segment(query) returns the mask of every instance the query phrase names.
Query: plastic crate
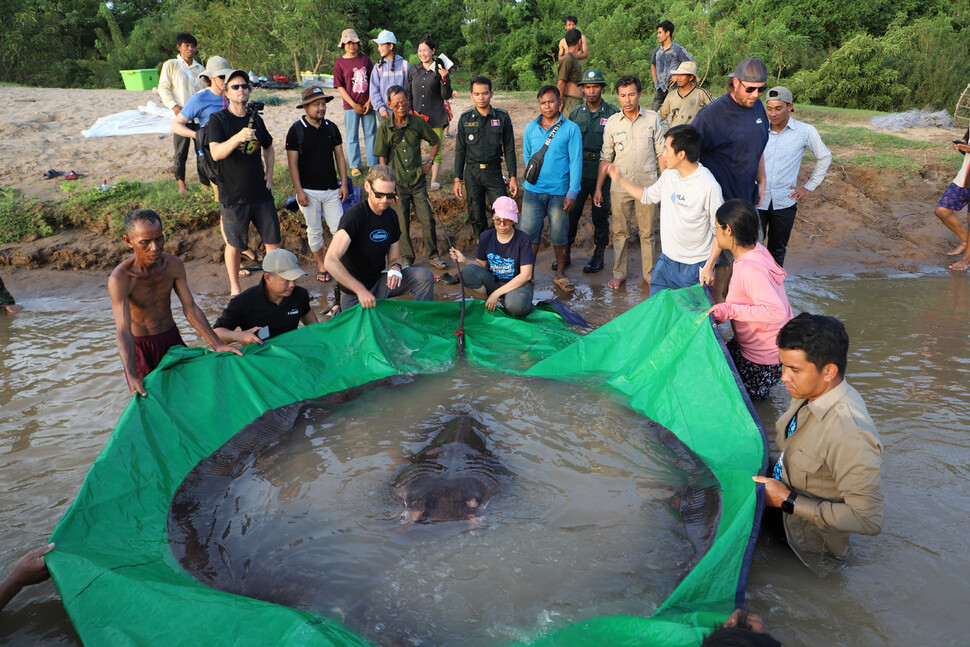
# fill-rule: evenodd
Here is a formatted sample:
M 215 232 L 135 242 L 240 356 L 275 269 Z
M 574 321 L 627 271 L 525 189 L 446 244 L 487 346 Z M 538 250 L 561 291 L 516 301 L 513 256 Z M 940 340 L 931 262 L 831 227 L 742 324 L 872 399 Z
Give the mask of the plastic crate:
M 139 91 L 150 90 L 157 85 L 159 77 L 159 73 L 157 69 L 153 68 L 149 69 L 123 70 L 120 71 L 124 81 L 125 89 L 131 91 Z

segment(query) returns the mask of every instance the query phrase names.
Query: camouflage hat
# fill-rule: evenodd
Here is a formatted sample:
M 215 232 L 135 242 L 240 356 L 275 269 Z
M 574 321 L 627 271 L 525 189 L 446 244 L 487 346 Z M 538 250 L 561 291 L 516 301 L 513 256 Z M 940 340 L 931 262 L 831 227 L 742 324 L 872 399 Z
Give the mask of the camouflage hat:
M 582 79 L 577 85 L 592 84 L 598 84 L 607 85 L 603 73 L 599 69 L 592 68 L 583 73 Z

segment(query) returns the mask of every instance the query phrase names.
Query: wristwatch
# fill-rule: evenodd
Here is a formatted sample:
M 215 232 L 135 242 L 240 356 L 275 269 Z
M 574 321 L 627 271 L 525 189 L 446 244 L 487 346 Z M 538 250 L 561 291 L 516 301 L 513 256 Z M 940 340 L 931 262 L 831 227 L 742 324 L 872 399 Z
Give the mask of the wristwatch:
M 797 493 L 795 491 L 791 491 L 787 499 L 781 503 L 781 508 L 782 512 L 791 515 L 794 511 L 794 503 L 797 497 Z

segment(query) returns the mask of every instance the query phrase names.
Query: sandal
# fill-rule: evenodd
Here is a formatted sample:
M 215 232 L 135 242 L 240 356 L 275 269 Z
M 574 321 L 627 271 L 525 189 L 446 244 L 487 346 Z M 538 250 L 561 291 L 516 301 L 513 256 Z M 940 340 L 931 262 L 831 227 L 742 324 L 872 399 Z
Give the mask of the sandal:
M 324 270 L 325 271 L 318 271 L 316 274 L 316 280 L 320 282 L 331 282 L 332 278 L 328 271 Z
M 567 277 L 564 276 L 554 279 L 553 283 L 563 291 L 566 292 L 570 292 L 574 291 L 575 287 L 574 286 Z
M 333 318 L 341 312 L 343 311 L 339 303 L 335 303 L 329 310 L 325 316 L 331 319 Z
M 429 259 L 429 265 L 434 268 L 440 270 L 444 270 L 448 268 L 448 265 L 444 262 L 438 257 L 434 257 Z
M 257 253 L 250 249 L 245 250 L 241 251 L 241 256 L 247 258 L 255 263 L 261 263 L 263 259 Z
M 251 271 L 247 268 L 240 268 L 238 272 L 238 276 L 241 277 L 247 277 L 251 276 Z

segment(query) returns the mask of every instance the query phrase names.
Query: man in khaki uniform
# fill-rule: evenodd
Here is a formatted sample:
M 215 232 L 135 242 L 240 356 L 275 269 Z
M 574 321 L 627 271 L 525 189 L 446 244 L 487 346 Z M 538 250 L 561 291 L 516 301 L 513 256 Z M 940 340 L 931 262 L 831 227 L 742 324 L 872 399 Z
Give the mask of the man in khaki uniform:
M 850 533 L 875 535 L 880 532 L 883 519 L 883 498 L 880 484 L 881 444 L 861 396 L 844 379 L 849 339 L 842 322 L 832 317 L 802 313 L 784 325 L 777 337 L 783 382 L 792 398 L 790 409 L 776 422 L 777 441 L 782 453 L 769 477 L 754 476 L 754 480 L 765 485 L 766 523 L 770 526 L 780 507 L 787 542 L 802 561 L 819 574 L 826 575 L 840 566 L 847 555 Z
M 705 89 L 697 85 L 697 66 L 695 61 L 684 61 L 671 74 L 671 79 L 677 87 L 669 92 L 658 112 L 665 125 L 668 129 L 678 125 L 690 124 L 702 107 L 714 101 L 713 96 Z
M 621 111 L 609 117 L 604 128 L 602 152 L 593 204 L 600 206 L 603 201 L 602 189 L 609 165 L 615 164 L 626 179 L 640 186 L 651 186 L 665 168 L 662 155 L 665 143 L 664 130 L 658 113 L 640 107 L 639 103 L 642 93 L 641 79 L 633 75 L 623 75 L 617 82 L 617 95 Z M 656 204 L 645 205 L 622 189 L 618 184 L 611 188 L 610 200 L 612 204 L 612 229 L 614 253 L 613 278 L 606 285 L 616 290 L 626 281 L 628 264 L 629 219 L 635 215 L 639 230 L 643 281 L 649 284 L 654 265 L 654 220 Z

